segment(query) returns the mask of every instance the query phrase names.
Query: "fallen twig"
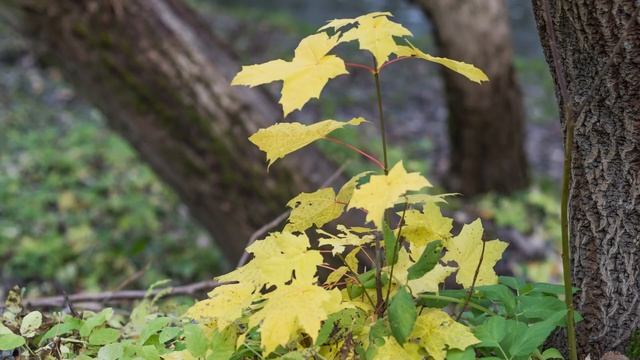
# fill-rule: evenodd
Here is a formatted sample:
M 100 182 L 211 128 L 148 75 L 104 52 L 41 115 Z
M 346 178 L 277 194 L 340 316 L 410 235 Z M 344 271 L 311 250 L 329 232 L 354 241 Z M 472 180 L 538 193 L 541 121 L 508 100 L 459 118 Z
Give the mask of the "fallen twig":
M 64 296 L 56 296 L 27 299 L 23 299 L 23 306 L 31 308 L 40 308 L 63 307 L 70 303 L 76 304 L 87 302 L 98 302 L 102 303 L 142 299 L 146 297 L 152 297 L 164 292 L 161 297 L 185 295 L 193 295 L 197 293 L 208 291 L 219 286 L 228 284 L 232 282 L 203 281 L 181 286 L 174 287 L 167 291 L 167 289 L 158 289 L 149 291 L 143 290 L 134 290 L 112 291 L 93 293 L 81 293 Z

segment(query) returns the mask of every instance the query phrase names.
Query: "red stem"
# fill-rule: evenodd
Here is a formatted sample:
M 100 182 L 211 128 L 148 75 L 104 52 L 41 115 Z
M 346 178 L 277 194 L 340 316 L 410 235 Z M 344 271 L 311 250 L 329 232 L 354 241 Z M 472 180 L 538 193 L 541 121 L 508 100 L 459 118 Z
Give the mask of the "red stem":
M 376 70 L 371 67 L 363 64 L 355 63 L 350 63 L 348 62 L 344 64 L 349 67 L 359 68 L 367 70 L 372 73 L 376 72 L 374 71 Z
M 350 144 L 344 142 L 336 138 L 325 136 L 324 139 L 346 147 L 349 149 L 354 151 L 373 162 L 375 164 L 379 167 L 384 170 L 385 168 L 383 164 L 377 159 L 371 155 L 365 152 Z
M 409 56 L 401 56 L 403 57 L 398 57 L 394 59 L 387 61 L 381 65 L 378 71 L 380 72 L 383 68 L 396 62 L 398 62 L 404 60 L 414 58 Z

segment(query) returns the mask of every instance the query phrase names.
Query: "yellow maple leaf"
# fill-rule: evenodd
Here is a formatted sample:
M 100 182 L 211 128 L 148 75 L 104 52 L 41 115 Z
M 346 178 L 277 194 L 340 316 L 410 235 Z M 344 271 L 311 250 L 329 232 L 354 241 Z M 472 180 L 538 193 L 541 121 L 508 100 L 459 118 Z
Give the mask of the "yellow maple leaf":
M 440 64 L 466 77 L 473 82 L 480 83 L 484 81 L 489 81 L 488 76 L 480 69 L 471 64 L 442 57 L 435 57 L 429 54 L 425 53 L 408 42 L 408 46 L 403 45 L 399 45 L 397 49 L 394 53 L 398 56 L 416 57 L 428 61 Z
M 227 274 L 217 277 L 218 281 L 237 281 L 252 284 L 259 288 L 265 285 L 281 285 L 291 280 L 294 271 L 297 278 L 311 278 L 315 275 L 318 265 L 322 263 L 322 256 L 317 250 L 309 250 L 309 240 L 306 234 L 292 234 L 288 232 L 273 232 L 263 240 L 259 240 L 247 247 L 246 251 L 254 255 L 253 259 L 245 265 Z
M 270 353 L 280 345 L 285 345 L 302 331 L 308 335 L 315 342 L 322 323 L 331 314 L 341 309 L 342 295 L 338 289 L 328 290 L 305 281 L 296 279 L 289 285 L 279 287 L 274 291 L 265 295 L 266 301 L 264 307 L 249 318 L 249 328 L 260 324 L 261 342 L 266 354 Z
M 406 211 L 404 219 L 404 225 L 402 229 L 402 235 L 415 246 L 422 246 L 433 240 L 444 240 L 449 238 L 453 220 L 442 215 L 439 207 L 433 203 L 428 203 L 424 205 L 423 211 L 412 209 Z
M 335 19 L 319 29 L 321 31 L 330 28 L 338 29 L 347 25 L 353 24 L 357 25 L 345 31 L 339 39 L 340 43 L 358 40 L 360 49 L 369 51 L 374 55 L 378 68 L 388 59 L 390 55 L 398 51 L 398 46 L 395 41 L 394 37 L 412 36 L 411 32 L 401 25 L 388 19 L 392 14 L 388 12 L 375 12 L 369 14 L 363 15 L 353 19 Z
M 377 175 L 371 176 L 369 182 L 357 188 L 354 192 L 350 202 L 348 208 L 362 208 L 367 212 L 366 221 L 372 221 L 378 228 L 382 228 L 382 222 L 385 209 L 392 207 L 397 199 L 408 191 L 416 191 L 431 185 L 426 178 L 417 173 L 407 173 L 401 160 L 389 171 L 388 175 Z
M 256 65 L 244 66 L 232 81 L 231 85 L 244 85 L 253 86 L 283 80 L 283 84 L 280 102 L 283 108 L 284 116 L 297 109 L 301 109 L 310 99 L 319 97 L 323 88 L 329 80 L 343 74 L 348 73 L 343 60 L 334 55 L 326 55 L 337 45 L 338 37 L 329 37 L 326 33 L 317 33 L 303 39 L 295 50 L 293 61 L 286 61 L 279 59 Z
M 389 12 L 371 12 L 373 13 L 366 14 L 356 18 L 351 18 L 335 19 L 328 21 L 325 25 L 318 29 L 319 32 L 329 29 L 339 30 L 340 28 L 356 23 L 360 18 L 365 17 L 389 16 L 394 16 Z
M 342 186 L 338 193 L 336 197 L 336 201 L 346 205 L 350 201 L 354 191 L 360 179 L 367 175 L 371 173 L 370 171 L 365 171 L 354 176 Z
M 436 264 L 434 268 L 421 277 L 416 279 L 408 280 L 408 269 L 416 263 L 411 258 L 408 252 L 403 248 L 401 248 L 398 253 L 398 260 L 394 269 L 394 278 L 393 280 L 396 285 L 406 284 L 411 290 L 412 294 L 417 294 L 425 292 L 439 292 L 439 285 L 444 282 L 446 278 L 456 270 L 456 267 L 444 266 L 440 264 Z M 415 256 L 419 256 L 424 250 L 424 246 L 413 249 L 412 250 Z M 385 267 L 386 273 L 390 273 L 391 267 Z
M 311 193 L 301 193 L 289 201 L 286 205 L 292 208 L 287 224 L 284 229 L 285 231 L 296 232 L 303 231 L 316 224 L 318 228 L 339 217 L 343 212 L 345 205 L 337 202 L 335 192 L 332 188 L 324 188 Z
M 456 275 L 456 281 L 466 288 L 470 287 L 481 257 L 483 244 L 482 240 L 483 228 L 480 219 L 478 219 L 472 223 L 464 226 L 459 235 L 449 240 L 445 243 L 446 253 L 442 258 L 443 262 L 454 261 L 457 263 L 459 269 Z M 475 285 L 488 285 L 497 283 L 497 276 L 493 268 L 502 255 L 508 244 L 499 240 L 485 241 L 485 248 Z
M 239 283 L 219 286 L 209 293 L 209 298 L 198 302 L 188 309 L 186 316 L 191 318 L 205 325 L 215 327 L 220 331 L 241 317 L 245 309 L 249 307 L 254 299 L 258 297 L 254 292 L 255 288 L 253 284 L 249 283 Z
M 384 343 L 382 346 L 377 347 L 374 358 L 376 360 L 394 360 L 399 359 L 416 360 L 420 360 L 425 357 L 419 353 L 419 348 L 416 344 L 408 343 L 401 345 L 392 337 L 383 337 Z
M 330 273 L 327 277 L 324 283 L 325 285 L 329 286 L 333 286 L 341 279 L 346 275 L 349 270 L 346 266 L 340 266 L 335 270 Z
M 363 117 L 358 117 L 346 122 L 342 122 L 333 120 L 325 120 L 311 125 L 307 125 L 295 122 L 291 123 L 277 123 L 267 128 L 261 129 L 249 137 L 249 140 L 257 146 L 261 150 L 265 152 L 270 165 L 278 159 L 311 143 L 326 136 L 333 131 L 348 125 L 358 125 L 366 121 Z
M 436 264 L 434 268 L 430 271 L 425 274 L 421 277 L 417 279 L 409 280 L 407 284 L 411 289 L 414 294 L 417 294 L 427 292 L 432 292 L 437 293 L 439 290 L 439 285 L 445 281 L 448 276 L 455 272 L 456 268 L 449 266 L 444 266 L 440 264 Z
M 332 252 L 334 255 L 344 252 L 346 246 L 352 246 L 359 247 L 371 243 L 375 239 L 373 235 L 369 234 L 363 234 L 357 233 L 341 224 L 340 224 L 335 228 L 339 231 L 335 235 L 322 230 L 316 231 L 320 234 L 324 236 L 318 240 L 319 242 L 319 246 L 323 246 L 327 245 L 332 247 Z
M 423 310 L 421 314 L 416 320 L 410 339 L 423 347 L 434 360 L 444 360 L 446 355 L 447 349 L 455 349 L 464 350 L 469 346 L 480 342 L 473 334 L 468 327 L 457 322 L 442 310 L 433 308 L 428 308 Z

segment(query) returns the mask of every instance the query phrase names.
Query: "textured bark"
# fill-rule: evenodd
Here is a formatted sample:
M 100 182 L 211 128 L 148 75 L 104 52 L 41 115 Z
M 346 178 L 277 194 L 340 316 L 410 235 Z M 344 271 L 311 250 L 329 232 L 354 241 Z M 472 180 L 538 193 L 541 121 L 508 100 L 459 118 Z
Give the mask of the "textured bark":
M 449 113 L 449 131 L 451 148 L 449 186 L 455 191 L 470 195 L 491 191 L 510 192 L 526 187 L 528 183 L 528 169 L 524 147 L 523 131 L 524 115 L 521 91 L 516 80 L 513 64 L 513 54 L 507 9 L 503 0 L 413 0 L 424 9 L 434 25 L 436 38 L 442 56 L 472 63 L 485 71 L 491 80 L 481 85 L 469 81 L 465 78 L 448 70 L 443 70 Z
M 31 39 L 42 57 L 55 60 L 78 92 L 103 111 L 111 127 L 128 140 L 159 175 L 178 193 L 194 215 L 209 231 L 231 261 L 237 260 L 252 232 L 284 210 L 283 205 L 297 192 L 314 188 L 334 171 L 334 167 L 313 149 L 304 150 L 272 167 L 268 174 L 264 157 L 246 138 L 257 130 L 281 119 L 282 113 L 271 98 L 261 91 L 229 87 L 229 81 L 238 68 L 228 51 L 210 32 L 201 19 L 180 0 L 45 0 L 21 1 L 3 0 L 0 6 L 14 18 L 21 18 L 20 29 L 27 38 Z
M 576 122 L 570 203 L 570 228 L 574 286 L 580 288 L 574 303 L 585 319 L 577 328 L 579 358 L 591 354 L 591 359 L 598 359 L 607 351 L 624 351 L 632 335 L 640 326 L 640 28 L 637 8 L 640 4 L 633 0 L 593 0 L 549 1 L 548 12 L 544 10 L 544 0 L 533 0 L 538 28 L 548 62 L 553 65 L 552 39 L 546 28 L 546 19 L 550 18 L 560 56 L 558 70 L 551 66 L 558 85 L 559 72 L 565 74 L 568 98 L 563 99 L 559 85 L 555 88 L 562 107 L 574 112 L 585 109 Z M 567 122 L 563 113 L 562 123 Z M 624 33 L 624 41 L 619 42 Z

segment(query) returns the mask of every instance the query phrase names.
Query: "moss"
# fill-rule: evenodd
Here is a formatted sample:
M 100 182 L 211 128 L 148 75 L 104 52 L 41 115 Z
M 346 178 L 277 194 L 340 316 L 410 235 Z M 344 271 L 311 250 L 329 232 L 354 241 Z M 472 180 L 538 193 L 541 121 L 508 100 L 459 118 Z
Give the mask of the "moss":
M 633 333 L 629 342 L 626 349 L 626 354 L 631 360 L 635 360 L 640 359 L 640 329 L 636 329 Z
M 286 171 L 275 171 L 266 176 L 274 176 L 279 185 L 276 192 L 265 193 L 264 178 L 259 169 L 245 164 L 238 164 L 238 158 L 227 145 L 223 139 L 236 137 L 231 134 L 218 134 L 204 138 L 193 138 L 194 133 L 203 134 L 209 132 L 212 120 L 200 114 L 197 108 L 188 105 L 175 94 L 175 87 L 161 76 L 143 78 L 138 71 L 148 71 L 148 66 L 139 62 L 136 47 L 126 41 L 112 41 L 117 34 L 114 29 L 89 28 L 85 23 L 79 22 L 74 27 L 74 32 L 97 51 L 96 58 L 99 79 L 104 82 L 103 87 L 124 100 L 138 113 L 153 113 L 160 125 L 176 136 L 177 140 L 187 144 L 196 151 L 214 155 L 216 168 L 211 170 L 210 163 L 196 162 L 176 151 L 164 151 L 163 156 L 171 157 L 168 162 L 183 167 L 184 172 L 207 178 L 212 170 L 216 171 L 219 181 L 219 186 L 223 188 L 233 188 L 246 193 L 248 198 L 253 197 L 260 199 L 269 216 L 282 211 L 282 205 L 292 197 L 291 186 L 293 182 L 292 175 Z M 190 122 L 193 130 L 185 131 L 185 127 L 180 124 L 185 121 Z M 264 218 L 257 213 L 257 221 L 263 222 Z M 201 156 L 206 159 L 211 157 Z

